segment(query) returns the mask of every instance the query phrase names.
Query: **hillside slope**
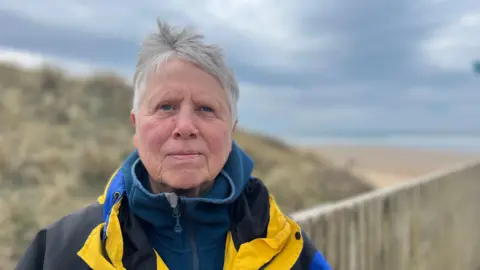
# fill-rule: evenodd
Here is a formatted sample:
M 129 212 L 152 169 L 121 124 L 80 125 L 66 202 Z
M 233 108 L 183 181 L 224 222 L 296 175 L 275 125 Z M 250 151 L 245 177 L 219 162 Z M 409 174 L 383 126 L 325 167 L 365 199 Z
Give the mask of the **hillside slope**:
M 109 176 L 133 148 L 131 142 L 133 129 L 129 121 L 129 114 L 132 94 L 129 86 L 121 79 L 111 74 L 99 74 L 86 78 L 73 78 L 54 68 L 45 68 L 38 70 L 23 70 L 7 64 L 0 64 L 0 171 L 0 225 L 2 229 L 0 236 L 0 264 L 14 263 L 38 229 L 63 215 L 90 203 L 100 194 Z M 235 135 L 235 139 L 256 161 L 255 175 L 261 178 L 272 191 L 284 211 L 289 212 L 327 201 L 336 200 L 370 190 L 369 186 L 348 172 L 334 169 L 328 161 L 288 146 L 274 139 L 240 130 Z

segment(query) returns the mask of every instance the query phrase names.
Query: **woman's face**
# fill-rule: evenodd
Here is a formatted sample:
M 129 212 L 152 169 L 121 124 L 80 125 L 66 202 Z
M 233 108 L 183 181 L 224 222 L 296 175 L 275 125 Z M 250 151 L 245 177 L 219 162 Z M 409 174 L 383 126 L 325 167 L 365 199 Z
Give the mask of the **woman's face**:
M 134 145 L 138 150 L 141 159 L 152 181 L 174 189 L 194 189 L 213 181 L 223 167 L 231 150 L 233 126 L 231 114 L 226 93 L 219 82 L 212 76 L 193 64 L 182 60 L 171 60 L 147 80 L 145 93 L 141 105 L 136 114 L 132 114 L 132 119 L 135 125 Z

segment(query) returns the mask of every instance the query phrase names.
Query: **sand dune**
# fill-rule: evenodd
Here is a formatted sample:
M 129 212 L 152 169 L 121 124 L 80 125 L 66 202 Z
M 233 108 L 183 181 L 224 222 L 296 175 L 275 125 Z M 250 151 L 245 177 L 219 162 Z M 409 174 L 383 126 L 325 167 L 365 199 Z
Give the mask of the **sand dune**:
M 349 146 L 321 146 L 310 148 L 321 155 L 328 158 L 337 166 L 350 166 L 354 172 L 365 177 L 373 184 L 378 187 L 383 187 L 396 184 L 433 171 L 439 169 L 458 163 L 474 159 L 480 159 L 480 155 L 471 154 L 448 151 L 410 148 L 392 147 Z

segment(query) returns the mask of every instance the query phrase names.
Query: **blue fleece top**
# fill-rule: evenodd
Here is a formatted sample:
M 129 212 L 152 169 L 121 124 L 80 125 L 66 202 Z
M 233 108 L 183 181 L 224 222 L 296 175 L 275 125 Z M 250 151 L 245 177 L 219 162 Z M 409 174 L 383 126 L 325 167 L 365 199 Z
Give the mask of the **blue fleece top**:
M 133 153 L 124 164 L 125 186 L 130 208 L 145 224 L 146 232 L 152 246 L 159 254 L 169 269 L 223 269 L 226 235 L 229 229 L 230 222 L 229 213 L 229 206 L 242 192 L 249 180 L 253 169 L 253 160 L 234 143 L 231 152 L 224 167 L 216 179 L 211 189 L 202 198 L 179 198 L 173 193 L 152 194 L 148 184 L 148 175 L 136 151 Z

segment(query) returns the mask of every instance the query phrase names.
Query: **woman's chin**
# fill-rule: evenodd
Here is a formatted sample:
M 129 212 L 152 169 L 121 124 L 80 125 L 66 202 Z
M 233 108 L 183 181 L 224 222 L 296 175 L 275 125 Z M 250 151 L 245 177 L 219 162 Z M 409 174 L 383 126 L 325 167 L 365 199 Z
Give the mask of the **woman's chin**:
M 183 171 L 170 175 L 163 175 L 163 182 L 173 189 L 178 189 L 182 190 L 193 189 L 199 188 L 204 185 L 204 183 L 208 181 L 206 176 L 197 170 L 188 171 Z

